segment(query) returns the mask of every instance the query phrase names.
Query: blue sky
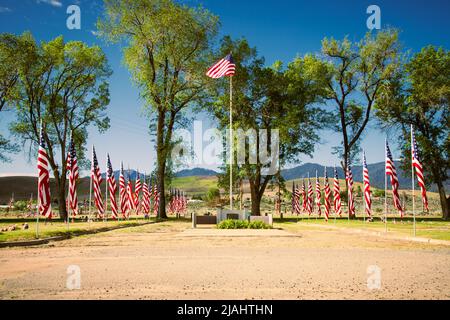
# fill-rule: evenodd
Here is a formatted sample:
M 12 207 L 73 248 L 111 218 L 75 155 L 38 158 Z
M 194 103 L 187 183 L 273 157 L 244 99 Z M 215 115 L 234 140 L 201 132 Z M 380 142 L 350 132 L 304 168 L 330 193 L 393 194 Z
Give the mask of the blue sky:
M 186 0 L 185 3 L 192 5 L 201 4 L 220 17 L 221 23 L 221 35 L 229 34 L 235 37 L 245 36 L 252 45 L 257 47 L 259 54 L 265 57 L 267 64 L 272 64 L 275 60 L 290 61 L 298 54 L 320 51 L 321 38 L 332 36 L 339 39 L 347 35 L 352 40 L 358 40 L 367 32 L 366 21 L 367 17 L 366 8 L 373 3 L 381 8 L 382 29 L 389 26 L 401 29 L 400 39 L 405 50 L 417 51 L 429 44 L 450 48 L 450 2 L 437 0 L 419 1 L 378 1 L 353 1 L 317 0 L 313 1 L 285 0 L 272 1 L 268 0 Z M 61 34 L 68 40 L 80 40 L 101 46 L 107 55 L 114 73 L 110 79 L 111 102 L 108 113 L 111 120 L 111 127 L 106 134 L 101 135 L 91 129 L 88 144 L 95 144 L 99 157 L 100 163 L 104 162 L 106 152 L 110 152 L 113 164 L 116 168 L 122 159 L 127 166 L 149 172 L 154 168 L 154 146 L 148 134 L 147 123 L 142 111 L 143 101 L 139 100 L 138 89 L 131 83 L 129 73 L 122 63 L 121 49 L 118 45 L 108 46 L 95 36 L 95 22 L 102 10 L 102 1 L 72 0 L 0 0 L 0 32 L 10 32 L 18 34 L 29 29 L 37 40 L 49 40 Z M 331 148 L 340 142 L 340 135 L 334 132 L 322 131 L 323 143 L 317 147 L 313 158 L 299 156 L 299 162 L 314 162 L 331 166 L 339 161 L 331 153 Z M 366 151 L 369 163 L 384 161 L 384 134 L 376 129 L 375 123 L 371 123 L 362 144 Z M 21 152 L 13 157 L 13 162 L 9 164 L 0 164 L 0 174 L 17 173 L 35 174 L 34 159 L 30 164 L 25 153 Z M 73 3 L 79 5 L 81 10 L 81 30 L 68 30 L 66 26 L 66 8 Z M 7 125 L 13 118 L 13 112 L 2 112 L 0 119 L 0 132 L 7 135 Z M 212 121 L 207 121 L 204 127 L 213 125 Z M 199 116 L 198 120 L 206 120 L 204 116 Z

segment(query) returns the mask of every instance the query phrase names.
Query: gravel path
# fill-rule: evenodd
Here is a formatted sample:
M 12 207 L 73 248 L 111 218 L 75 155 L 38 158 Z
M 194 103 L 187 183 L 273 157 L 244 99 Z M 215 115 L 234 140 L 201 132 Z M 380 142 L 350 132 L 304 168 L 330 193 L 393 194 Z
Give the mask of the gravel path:
M 247 237 L 240 233 L 237 237 L 223 236 L 211 230 L 196 232 L 187 229 L 191 226 L 187 223 L 166 223 L 135 228 L 131 230 L 118 230 L 96 235 L 86 236 L 41 247 L 0 249 L 0 299 L 247 299 L 450 299 L 450 247 L 411 243 L 354 234 L 344 234 L 335 230 L 321 230 L 302 228 L 288 231 L 274 232 L 277 236 L 254 236 L 254 231 Z M 69 290 L 66 285 L 68 277 L 67 268 L 71 265 L 79 266 L 81 274 L 80 290 Z M 368 279 L 375 279 L 377 267 L 380 272 L 380 288 L 369 290 Z M 208 236 L 197 236 L 203 232 Z M 369 281 L 376 285 L 377 281 Z

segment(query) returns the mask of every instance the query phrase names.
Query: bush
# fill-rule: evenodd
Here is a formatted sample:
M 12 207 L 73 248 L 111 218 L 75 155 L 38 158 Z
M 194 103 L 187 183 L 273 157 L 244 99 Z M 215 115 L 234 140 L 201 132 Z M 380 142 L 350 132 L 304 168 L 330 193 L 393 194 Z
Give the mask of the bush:
M 271 227 L 263 222 L 264 221 L 253 221 L 249 223 L 248 226 L 249 229 L 270 229 Z
M 249 223 L 248 221 L 244 220 L 233 220 L 229 219 L 221 222 L 218 226 L 219 229 L 270 229 L 271 227 L 263 222 L 264 221 L 253 221 Z

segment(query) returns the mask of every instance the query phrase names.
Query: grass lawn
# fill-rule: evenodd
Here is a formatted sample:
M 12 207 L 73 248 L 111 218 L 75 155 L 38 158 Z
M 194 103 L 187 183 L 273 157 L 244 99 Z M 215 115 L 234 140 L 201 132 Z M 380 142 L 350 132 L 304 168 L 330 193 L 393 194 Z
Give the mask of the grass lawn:
M 104 231 L 119 226 L 137 226 L 150 221 L 155 221 L 155 219 L 145 220 L 145 222 L 141 215 L 139 218 L 135 217 L 131 217 L 130 220 L 123 221 L 121 220 L 120 222 L 111 220 L 106 222 L 101 221 L 89 223 L 75 220 L 75 223 L 70 223 L 68 228 L 67 224 L 60 220 L 55 220 L 45 223 L 45 220 L 40 220 L 39 225 L 39 238 L 44 238 L 65 235 L 79 235 L 96 231 Z M 27 240 L 36 239 L 36 220 L 32 219 L 10 218 L 1 217 L 0 220 L 0 229 L 13 225 L 17 226 L 18 230 L 12 231 L 0 232 L 0 242 Z M 23 223 L 27 223 L 30 229 L 22 230 Z
M 375 221 L 371 222 L 364 221 L 362 217 L 355 220 L 349 220 L 346 218 L 338 218 L 335 220 L 333 216 L 327 223 L 323 218 L 309 217 L 301 217 L 298 219 L 299 223 L 297 225 L 297 217 L 287 217 L 286 219 L 280 220 L 279 218 L 275 219 L 275 227 L 279 227 L 289 229 L 297 229 L 308 226 L 309 224 L 314 225 L 333 226 L 347 228 L 363 229 L 377 231 L 385 231 L 385 225 L 379 218 L 375 218 Z M 450 240 L 450 221 L 444 221 L 438 217 L 416 217 L 416 236 L 419 237 L 429 238 L 443 240 Z M 406 236 L 413 236 L 413 217 L 406 217 L 402 220 L 395 218 L 388 218 L 387 231 Z

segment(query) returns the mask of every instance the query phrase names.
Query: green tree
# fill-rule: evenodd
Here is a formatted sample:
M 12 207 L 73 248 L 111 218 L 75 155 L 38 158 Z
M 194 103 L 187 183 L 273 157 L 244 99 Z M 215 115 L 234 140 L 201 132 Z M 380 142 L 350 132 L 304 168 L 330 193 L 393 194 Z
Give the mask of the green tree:
M 381 121 L 384 128 L 394 128 L 403 135 L 398 141 L 403 155 L 402 166 L 405 171 L 411 170 L 410 126 L 413 125 L 416 135 L 420 158 L 424 168 L 425 180 L 428 184 L 432 182 L 437 185 L 440 197 L 440 201 L 444 219 L 449 219 L 449 199 L 446 195 L 444 182 L 448 179 L 450 141 L 450 119 L 449 115 L 450 87 L 450 51 L 429 46 L 424 48 L 418 53 L 398 72 L 396 77 L 383 87 L 381 98 L 376 103 L 376 114 Z
M 85 154 L 85 143 L 88 136 L 87 127 L 92 125 L 98 128 L 101 133 L 109 127 L 109 121 L 104 112 L 109 102 L 109 93 L 107 79 L 111 74 L 106 57 L 98 46 L 90 46 L 78 41 L 65 42 L 61 36 L 47 42 L 43 42 L 39 45 L 30 37 L 24 52 L 23 63 L 16 65 L 19 75 L 17 82 L 17 94 L 11 98 L 11 103 L 16 107 L 17 119 L 11 125 L 11 132 L 23 141 L 24 145 L 29 144 L 30 159 L 34 159 L 40 132 L 40 122 L 44 125 L 44 139 L 46 143 L 50 167 L 53 172 L 56 184 L 60 215 L 65 218 L 67 214 L 66 207 L 66 167 L 65 163 L 70 136 L 72 132 L 77 149 L 77 155 L 82 165 Z
M 30 33 L 25 33 L 20 36 L 7 33 L 2 33 L 0 36 L 0 62 L 1 60 L 0 69 L 0 112 L 5 112 L 7 105 L 17 94 L 17 84 L 19 77 L 19 73 L 17 67 L 23 60 L 23 51 L 30 38 Z M 11 160 L 7 156 L 8 153 L 12 153 L 18 151 L 18 147 L 0 134 L 0 161 L 7 161 Z
M 381 92 L 380 88 L 393 77 L 398 66 L 398 55 L 399 47 L 397 30 L 387 30 L 378 32 L 375 36 L 369 33 L 358 43 L 353 43 L 346 38 L 341 41 L 325 38 L 322 43 L 323 64 L 322 68 L 323 72 L 320 76 L 320 81 L 324 83 L 328 90 L 327 98 L 336 108 L 335 115 L 338 120 L 335 130 L 342 134 L 342 144 L 335 148 L 335 152 L 342 158 L 341 165 L 345 173 L 348 166 L 354 163 L 360 153 L 359 142 L 370 119 L 374 104 Z
M 217 31 L 218 19 L 203 8 L 191 8 L 177 3 L 171 0 L 105 0 L 105 15 L 98 23 L 98 28 L 102 36 L 111 42 L 125 41 L 124 60 L 149 108 L 149 114 L 152 129 L 156 128 L 157 174 L 158 189 L 164 192 L 166 167 L 173 145 L 172 136 L 175 125 L 183 120 L 184 112 L 188 107 L 200 104 L 205 97 L 204 83 L 206 79 L 204 72 L 210 62 L 209 55 L 211 42 Z M 159 218 L 166 218 L 165 198 L 161 197 L 158 213 Z
M 233 99 L 234 134 L 237 154 L 239 154 L 239 145 L 245 148 L 244 156 L 245 164 L 240 161 L 234 165 L 236 176 L 242 175 L 249 181 L 253 215 L 260 215 L 261 200 L 269 182 L 277 182 L 281 179 L 277 173 L 279 168 L 288 163 L 295 160 L 299 154 L 311 155 L 314 150 L 314 145 L 320 141 L 317 131 L 325 126 L 329 119 L 326 112 L 314 105 L 320 101 L 325 92 L 322 83 L 311 81 L 319 76 L 315 73 L 320 72 L 320 66 L 312 55 L 296 59 L 283 68 L 282 62 L 277 62 L 271 67 L 265 67 L 263 59 L 258 56 L 255 48 L 251 48 L 245 39 L 234 41 L 229 37 L 225 37 L 222 42 L 221 49 L 217 56 L 221 56 L 228 52 L 233 52 L 233 57 L 237 66 L 237 71 L 233 79 L 234 88 Z M 217 118 L 221 127 L 225 129 L 228 125 L 229 109 L 225 107 L 229 98 L 226 92 L 226 80 L 215 81 L 217 100 L 210 105 L 210 110 Z M 266 165 L 260 158 L 259 153 L 261 148 L 272 149 L 271 132 L 278 129 L 279 141 L 279 152 L 277 162 Z M 253 131 L 256 135 L 254 140 L 246 134 Z M 275 165 L 275 170 L 266 171 L 270 165 Z M 256 159 L 256 164 L 249 161 L 253 155 Z M 267 139 L 262 134 L 262 130 L 267 130 Z M 255 152 L 250 151 L 254 145 Z

